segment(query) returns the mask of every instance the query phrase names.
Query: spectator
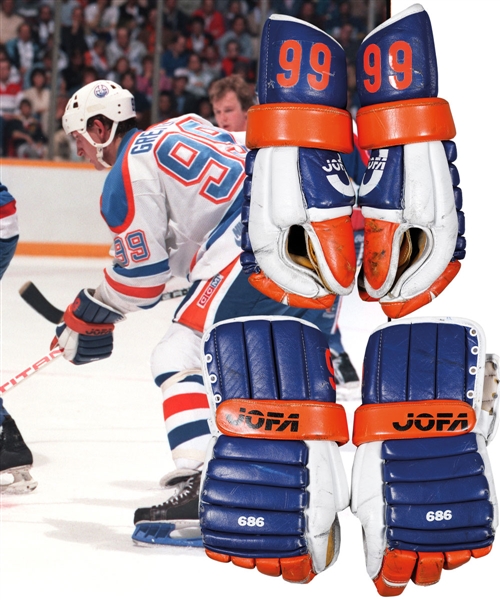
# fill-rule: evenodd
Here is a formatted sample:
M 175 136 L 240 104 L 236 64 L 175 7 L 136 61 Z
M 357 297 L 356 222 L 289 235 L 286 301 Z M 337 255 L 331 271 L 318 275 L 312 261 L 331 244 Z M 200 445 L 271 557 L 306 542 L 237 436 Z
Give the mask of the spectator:
M 218 39 L 217 43 L 221 57 L 225 59 L 225 51 L 227 44 L 230 40 L 234 40 L 238 42 L 239 48 L 239 54 L 247 59 L 251 59 L 255 58 L 254 53 L 254 44 L 251 36 L 247 29 L 246 18 L 240 14 L 234 17 L 231 28 Z
M 166 91 L 162 91 L 159 96 L 158 107 L 158 122 L 162 122 L 178 116 L 179 116 L 174 107 L 174 100 L 171 92 Z
M 90 65 L 95 68 L 98 74 L 98 79 L 106 79 L 108 73 L 110 69 L 106 53 L 107 46 L 106 41 L 102 38 L 97 38 L 94 43 L 90 52 Z
M 54 32 L 54 20 L 51 6 L 47 4 L 40 4 L 38 11 L 38 17 L 33 26 L 33 30 L 34 36 L 41 50 L 44 51 L 50 36 L 53 36 Z
M 48 135 L 48 120 L 50 104 L 50 91 L 47 85 L 46 70 L 40 67 L 35 67 L 30 74 L 30 87 L 23 91 L 22 97 L 30 101 L 34 115 L 40 121 L 44 135 Z
M 121 56 L 116 62 L 111 71 L 108 72 L 107 79 L 119 83 L 121 78 L 124 73 L 131 69 L 130 63 L 127 57 Z
M 15 0 L 1 0 L 0 11 L 0 44 L 4 44 L 17 36 L 19 27 L 24 21 L 23 17 L 15 11 Z
M 0 61 L 0 115 L 9 120 L 15 113 L 22 95 L 22 85 L 18 82 L 11 81 L 11 64 L 9 60 L 3 57 Z
M 350 23 L 345 23 L 337 30 L 338 32 L 335 38 L 343 48 L 345 52 L 346 58 L 348 64 L 355 64 L 357 53 L 360 43 L 356 36 L 352 26 Z
M 118 27 L 126 27 L 134 38 L 131 32 L 138 31 L 145 23 L 147 18 L 148 8 L 147 0 L 126 0 L 119 6 Z
M 135 109 L 137 117 L 138 127 L 144 130 L 149 127 L 151 119 L 151 104 L 146 95 L 137 89 L 135 72 L 131 69 L 130 69 L 121 76 L 119 83 L 122 87 L 127 90 L 133 95 L 135 104 Z
M 70 56 L 68 65 L 61 73 L 63 88 L 69 97 L 78 89 L 83 86 L 83 78 L 84 58 L 80 49 L 76 48 Z
M 222 65 L 218 51 L 216 45 L 210 45 L 206 47 L 201 56 L 202 58 L 203 67 L 204 71 L 208 72 L 212 80 L 222 77 Z
M 71 21 L 70 25 L 61 26 L 61 47 L 68 56 L 70 56 L 77 50 L 85 57 L 89 52 L 89 47 L 87 42 L 83 9 L 79 4 L 73 8 Z
M 258 52 L 261 32 L 265 22 L 274 11 L 271 8 L 271 3 L 267 2 L 264 7 L 262 0 L 256 0 L 246 16 L 248 30 L 254 39 L 255 57 Z
M 216 123 L 213 111 L 212 106 L 208 98 L 209 97 L 205 97 L 200 99 L 197 112 L 200 116 L 208 121 L 214 125 L 216 125 Z
M 246 80 L 251 80 L 253 76 L 253 68 L 250 60 L 242 55 L 241 56 L 239 44 L 237 40 L 232 39 L 227 42 L 225 50 L 225 56 L 221 62 L 223 76 L 228 76 L 232 74 L 236 71 L 241 74 L 243 73 Z
M 71 136 L 67 136 L 62 126 L 62 119 L 68 100 L 66 94 L 61 94 L 57 96 L 56 105 L 56 112 L 55 116 L 56 122 L 56 130 L 54 134 L 54 160 L 59 161 L 83 162 L 83 157 L 79 157 L 77 151 L 76 140 Z
M 42 130 L 40 122 L 33 114 L 31 103 L 27 98 L 21 100 L 19 107 L 19 111 L 12 121 L 10 129 L 10 136 L 16 157 L 23 158 L 29 158 L 40 159 L 45 156 L 47 147 L 47 139 Z
M 166 29 L 172 32 L 174 31 L 178 31 L 185 35 L 188 35 L 190 19 L 189 15 L 178 7 L 178 3 L 177 0 L 164 0 L 163 25 Z
M 214 42 L 213 36 L 208 33 L 204 30 L 204 20 L 199 16 L 194 16 L 190 22 L 189 33 L 186 39 L 186 47 L 189 52 L 195 52 L 201 55 L 206 47 Z
M 16 12 L 27 22 L 33 27 L 38 15 L 39 5 L 39 0 L 17 0 L 16 5 Z
M 141 62 L 143 58 L 147 53 L 145 45 L 140 41 L 131 39 L 131 34 L 129 29 L 125 26 L 117 27 L 114 40 L 108 44 L 106 55 L 107 54 L 108 63 L 114 65 L 120 57 L 126 57 L 128 60 L 132 69 L 139 73 L 141 72 Z
M 179 68 L 185 68 L 187 65 L 189 54 L 186 48 L 186 37 L 179 32 L 175 32 L 167 49 L 161 56 L 161 67 L 168 77 L 173 77 L 175 70 Z
M 84 17 L 87 30 L 93 37 L 102 39 L 108 44 L 112 39 L 112 35 L 118 23 L 119 15 L 118 7 L 112 4 L 112 0 L 95 0 L 87 5 L 84 10 Z
M 45 70 L 47 81 L 51 81 L 53 68 L 52 67 L 53 62 L 52 59 L 53 36 L 50 36 L 45 50 L 41 58 L 34 66 L 34 68 L 41 68 Z M 68 56 L 61 50 L 58 51 L 58 62 L 56 67 L 57 79 L 57 87 L 59 91 L 65 92 L 65 89 L 62 76 L 63 70 L 67 68 L 69 64 Z
M 19 25 L 17 36 L 6 43 L 5 47 L 11 61 L 18 71 L 22 79 L 22 83 L 23 87 L 29 87 L 29 76 L 34 65 L 38 61 L 39 55 L 39 47 L 33 37 L 31 26 L 28 23 L 24 22 Z
M 271 0 L 271 5 L 273 12 L 284 15 L 295 17 L 297 17 L 303 0 Z
M 311 0 L 306 0 L 302 2 L 297 18 L 298 18 L 316 27 L 321 28 L 322 26 L 322 21 L 321 17 L 317 12 L 316 8 L 316 4 Z
M 61 5 L 61 27 L 70 27 L 72 23 L 73 11 L 75 7 L 81 6 L 79 0 L 62 0 Z
M 188 79 L 188 71 L 184 68 L 178 68 L 174 73 L 172 93 L 174 104 L 174 109 L 178 115 L 181 115 L 189 113 L 196 113 L 198 108 L 198 99 L 191 93 L 186 90 Z
M 200 99 L 208 96 L 208 88 L 212 80 L 212 78 L 209 72 L 203 70 L 201 58 L 196 53 L 192 53 L 189 58 L 187 66 L 188 77 L 188 81 L 185 89 Z
M 138 90 L 144 94 L 145 94 L 149 101 L 152 102 L 153 88 L 153 82 L 154 60 L 153 56 L 150 53 L 144 56 L 142 63 L 142 74 L 136 76 L 136 85 Z M 167 77 L 161 70 L 159 76 L 159 92 L 170 91 L 172 87 L 172 83 L 171 78 Z
M 216 10 L 215 4 L 215 0 L 202 0 L 200 8 L 192 12 L 193 17 L 198 16 L 202 17 L 204 22 L 204 30 L 208 33 L 212 35 L 216 41 L 226 31 L 224 17 L 220 11 Z
M 226 8 L 224 12 L 225 25 L 226 31 L 231 29 L 232 24 L 235 17 L 240 14 L 245 16 L 248 12 L 248 7 L 246 3 L 239 0 L 229 0 Z

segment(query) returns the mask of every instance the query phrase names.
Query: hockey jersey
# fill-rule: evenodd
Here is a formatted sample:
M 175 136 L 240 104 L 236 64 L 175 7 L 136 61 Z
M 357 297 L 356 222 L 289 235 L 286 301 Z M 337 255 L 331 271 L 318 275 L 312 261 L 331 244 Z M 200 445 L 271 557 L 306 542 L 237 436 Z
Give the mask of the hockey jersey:
M 8 191 L 7 187 L 0 182 L 0 280 L 9 264 L 14 254 L 19 237 L 19 230 L 16 206 L 16 202 L 12 195 Z
M 116 161 L 105 180 L 101 200 L 101 213 L 114 236 L 114 263 L 105 270 L 105 278 L 95 295 L 109 305 L 122 312 L 153 307 L 160 299 L 166 282 L 171 276 L 186 277 L 192 281 L 212 278 L 240 254 L 240 214 L 243 197 L 246 148 L 237 141 L 234 135 L 216 127 L 197 115 L 189 114 L 154 125 L 145 131 L 132 130 L 122 140 Z

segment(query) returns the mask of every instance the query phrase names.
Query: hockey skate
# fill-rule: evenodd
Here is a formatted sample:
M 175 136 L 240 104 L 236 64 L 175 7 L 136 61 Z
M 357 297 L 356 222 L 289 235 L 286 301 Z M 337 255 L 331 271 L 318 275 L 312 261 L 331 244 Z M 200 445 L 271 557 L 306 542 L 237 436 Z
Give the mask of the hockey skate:
M 132 536 L 135 543 L 142 545 L 146 544 L 203 547 L 199 522 L 199 504 L 200 482 L 201 473 L 195 470 L 187 469 L 179 469 L 167 475 L 161 480 L 160 484 L 167 488 L 175 489 L 174 494 L 163 504 L 147 508 L 140 508 L 136 510 L 134 517 L 134 524 L 136 528 Z
M 6 416 L 4 421 L 0 428 L 0 493 L 27 493 L 34 490 L 37 486 L 37 482 L 33 480 L 29 470 L 32 466 L 33 461 L 33 457 L 31 452 L 25 443 L 14 421 L 11 416 Z

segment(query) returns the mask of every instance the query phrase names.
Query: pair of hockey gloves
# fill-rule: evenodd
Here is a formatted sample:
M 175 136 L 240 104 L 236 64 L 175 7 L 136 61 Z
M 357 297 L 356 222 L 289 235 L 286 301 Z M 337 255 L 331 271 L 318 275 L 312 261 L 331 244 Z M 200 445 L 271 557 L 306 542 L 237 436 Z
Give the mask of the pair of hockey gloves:
M 111 355 L 113 347 L 113 336 L 114 324 L 124 319 L 123 315 L 94 297 L 94 289 L 83 289 L 79 293 L 72 304 L 68 306 L 63 316 L 62 322 L 56 328 L 56 334 L 51 345 L 51 349 L 58 347 L 62 349 L 64 358 L 76 365 L 81 365 L 107 358 Z
M 351 114 L 345 110 L 347 98 L 347 74 L 345 54 L 341 46 L 325 32 L 291 17 L 273 15 L 266 22 L 262 36 L 258 88 L 260 105 L 252 107 L 248 112 L 247 146 L 252 149 L 247 156 L 241 263 L 252 284 L 272 299 L 294 306 L 316 308 L 331 307 L 336 295 L 348 295 L 355 285 L 356 264 L 351 217 L 355 194 L 340 154 L 353 151 Z M 358 145 L 372 152 L 359 192 L 358 202 L 365 220 L 363 265 L 357 281 L 361 298 L 367 301 L 379 301 L 384 312 L 393 319 L 407 315 L 438 296 L 457 274 L 465 254 L 464 223 L 454 142 L 455 128 L 448 102 L 437 97 L 437 66 L 432 30 L 428 15 L 418 3 L 384 23 L 368 35 L 359 49 L 356 68 L 357 88 L 361 106 L 357 114 Z
M 361 520 L 368 573 L 381 596 L 399 595 L 411 579 L 419 586 L 438 582 L 442 569 L 452 569 L 490 552 L 498 519 L 498 509 L 486 446 L 494 437 L 498 399 L 498 356 L 485 354 L 485 337 L 477 324 L 461 319 L 405 319 L 380 326 L 369 339 L 364 360 L 363 403 L 355 412 L 352 440 L 357 447 L 352 474 L 351 511 Z M 202 345 L 204 378 L 210 406 L 212 439 L 201 478 L 200 523 L 206 554 L 211 558 L 297 583 L 306 583 L 334 563 L 339 553 L 340 533 L 338 513 L 349 505 L 349 492 L 339 449 L 349 438 L 344 408 L 335 402 L 334 373 L 327 341 L 317 327 L 299 319 L 282 317 L 238 318 L 217 324 L 205 334 Z

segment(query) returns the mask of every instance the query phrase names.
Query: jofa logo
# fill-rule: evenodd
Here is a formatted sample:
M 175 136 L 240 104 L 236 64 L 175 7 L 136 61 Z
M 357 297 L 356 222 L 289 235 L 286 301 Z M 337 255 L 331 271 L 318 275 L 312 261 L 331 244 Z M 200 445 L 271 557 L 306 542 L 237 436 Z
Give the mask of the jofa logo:
M 267 432 L 273 430 L 280 432 L 284 431 L 288 428 L 293 432 L 297 432 L 299 427 L 299 413 L 291 413 L 285 418 L 285 413 L 275 412 L 267 412 L 266 414 L 256 409 L 251 410 L 247 412 L 245 407 L 240 407 L 238 418 L 234 419 L 231 414 L 226 416 L 226 420 L 235 427 L 239 427 L 244 424 L 253 429 L 259 429 L 264 428 Z
M 408 413 L 408 418 L 405 424 L 394 422 L 392 424 L 397 431 L 406 431 L 413 427 L 421 431 L 428 431 L 432 430 L 441 431 L 460 431 L 467 430 L 469 425 L 466 412 L 461 413 L 455 418 L 453 413 L 443 413 L 445 412 L 434 415 L 427 413 L 422 413 L 414 417 L 414 413 Z

